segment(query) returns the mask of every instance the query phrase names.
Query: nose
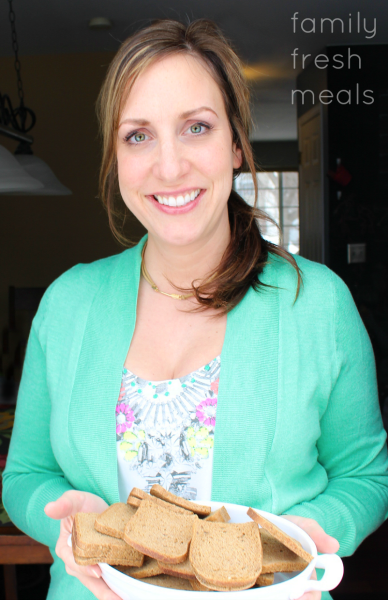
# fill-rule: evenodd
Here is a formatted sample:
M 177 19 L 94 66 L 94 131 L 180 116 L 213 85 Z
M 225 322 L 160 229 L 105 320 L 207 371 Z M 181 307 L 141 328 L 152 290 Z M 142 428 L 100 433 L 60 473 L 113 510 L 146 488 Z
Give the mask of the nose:
M 166 183 L 173 183 L 178 182 L 190 171 L 190 165 L 189 161 L 185 155 L 184 149 L 177 139 L 172 138 L 164 140 L 160 140 L 155 155 L 155 159 L 153 167 L 153 173 L 155 177 Z

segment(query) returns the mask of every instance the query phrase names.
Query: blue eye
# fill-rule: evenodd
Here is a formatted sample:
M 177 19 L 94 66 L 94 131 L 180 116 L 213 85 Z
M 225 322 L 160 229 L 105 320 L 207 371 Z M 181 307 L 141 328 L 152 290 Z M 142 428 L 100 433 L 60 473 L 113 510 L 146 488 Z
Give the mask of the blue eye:
M 140 144 L 145 141 L 146 141 L 147 137 L 145 133 L 136 131 L 129 134 L 125 137 L 125 142 L 127 142 L 134 145 Z
M 190 131 L 195 134 L 201 133 L 203 125 L 202 125 L 198 123 L 196 124 L 195 124 L 190 127 Z

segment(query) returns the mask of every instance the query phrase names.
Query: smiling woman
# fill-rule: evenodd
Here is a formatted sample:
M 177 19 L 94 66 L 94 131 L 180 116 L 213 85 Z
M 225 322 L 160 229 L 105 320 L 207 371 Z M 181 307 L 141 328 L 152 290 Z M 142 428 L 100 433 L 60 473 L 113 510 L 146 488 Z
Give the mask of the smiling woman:
M 257 180 L 249 137 L 249 96 L 240 61 L 215 24 L 202 19 L 186 26 L 175 21 L 157 21 L 123 43 L 109 70 L 98 101 L 104 148 L 99 186 L 113 233 L 125 243 L 121 221 L 130 209 L 147 229 L 147 235 L 135 246 L 117 255 L 88 265 L 78 265 L 57 279 L 45 294 L 31 330 L 18 399 L 14 430 L 4 480 L 4 503 L 12 520 L 25 532 L 49 546 L 55 558 L 49 596 L 53 600 L 81 599 L 119 600 L 102 579 L 99 565 L 87 565 L 66 545 L 76 512 L 101 513 L 109 503 L 125 502 L 133 486 L 148 492 L 155 482 L 185 499 L 228 502 L 257 508 L 295 520 L 313 538 L 319 551 L 349 553 L 386 518 L 388 502 L 387 449 L 377 399 L 373 355 L 367 335 L 346 285 L 326 267 L 292 255 L 262 237 L 257 220 L 266 216 L 232 190 L 233 179 L 244 169 L 250 171 L 257 199 Z M 319 600 L 320 592 L 305 593 L 303 600 Z

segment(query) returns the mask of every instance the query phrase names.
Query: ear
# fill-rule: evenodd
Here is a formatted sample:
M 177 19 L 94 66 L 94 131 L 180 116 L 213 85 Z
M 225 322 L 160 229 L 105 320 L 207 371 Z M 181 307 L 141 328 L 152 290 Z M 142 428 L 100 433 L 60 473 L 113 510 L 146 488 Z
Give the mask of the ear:
M 243 161 L 242 152 L 242 150 L 236 146 L 235 142 L 232 147 L 233 157 L 233 167 L 234 169 L 238 169 L 241 165 Z

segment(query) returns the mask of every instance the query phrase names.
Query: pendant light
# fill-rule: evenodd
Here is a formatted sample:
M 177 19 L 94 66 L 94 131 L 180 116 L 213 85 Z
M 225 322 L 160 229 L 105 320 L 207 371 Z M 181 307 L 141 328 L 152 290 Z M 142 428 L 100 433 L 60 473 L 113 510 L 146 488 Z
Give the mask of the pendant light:
M 26 172 L 15 158 L 6 148 L 0 145 L 0 194 L 8 194 L 12 193 L 23 194 L 28 192 L 39 194 L 39 190 L 43 190 L 44 184 L 32 177 Z
M 0 146 L 0 194 L 27 195 L 68 195 L 72 193 L 68 188 L 61 184 L 47 164 L 41 159 L 34 156 L 31 147 L 34 138 L 26 135 L 35 125 L 36 117 L 32 110 L 24 106 L 24 96 L 20 71 L 20 62 L 18 56 L 18 46 L 15 25 L 15 16 L 12 5 L 12 0 L 9 0 L 10 9 L 9 18 L 11 23 L 13 48 L 15 56 L 15 66 L 20 104 L 18 108 L 14 109 L 8 95 L 0 95 L 0 133 L 20 142 L 13 157 L 4 147 Z

